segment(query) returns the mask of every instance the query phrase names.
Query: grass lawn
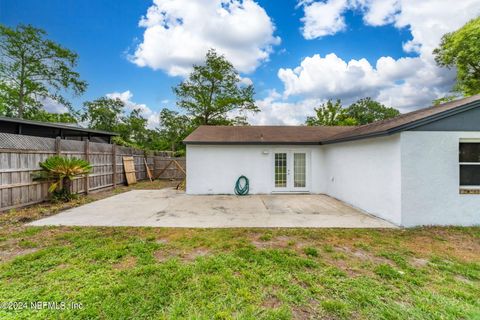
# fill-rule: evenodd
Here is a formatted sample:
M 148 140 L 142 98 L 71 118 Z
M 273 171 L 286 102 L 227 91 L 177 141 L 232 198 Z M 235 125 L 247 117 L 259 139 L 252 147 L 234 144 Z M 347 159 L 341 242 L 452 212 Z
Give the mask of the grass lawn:
M 424 228 L 401 230 L 317 229 L 178 229 L 156 228 L 30 227 L 21 225 L 26 221 L 62 209 L 65 205 L 44 205 L 0 215 L 0 307 L 3 302 L 81 302 L 82 309 L 67 308 L 63 310 L 0 309 L 0 319 L 71 318 L 95 319 L 174 319 L 178 318 L 201 319 L 415 319 L 480 319 L 480 228 Z M 79 199 L 73 205 L 85 203 L 113 193 L 109 192 Z M 164 183 L 141 183 L 135 188 L 162 188 Z

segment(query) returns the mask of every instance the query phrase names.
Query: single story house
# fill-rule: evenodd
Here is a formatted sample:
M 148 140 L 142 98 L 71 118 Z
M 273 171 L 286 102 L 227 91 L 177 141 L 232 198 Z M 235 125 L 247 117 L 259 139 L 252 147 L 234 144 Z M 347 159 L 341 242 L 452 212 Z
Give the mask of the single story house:
M 439 225 L 480 225 L 480 94 L 471 97 L 407 113 L 391 119 L 354 127 L 262 126 L 201 126 L 185 139 L 187 150 L 187 177 L 186 190 L 187 194 L 233 194 L 235 182 L 239 176 L 244 175 L 250 179 L 250 194 L 288 193 L 315 193 L 329 195 L 364 211 L 400 226 Z
M 0 133 L 20 134 L 22 135 L 53 138 L 59 137 L 62 139 L 83 141 L 87 139 L 93 142 L 104 143 L 111 143 L 112 137 L 119 135 L 116 133 L 106 131 L 83 128 L 77 124 L 67 123 L 57 123 L 36 121 L 16 118 L 4 117 L 0 117 Z

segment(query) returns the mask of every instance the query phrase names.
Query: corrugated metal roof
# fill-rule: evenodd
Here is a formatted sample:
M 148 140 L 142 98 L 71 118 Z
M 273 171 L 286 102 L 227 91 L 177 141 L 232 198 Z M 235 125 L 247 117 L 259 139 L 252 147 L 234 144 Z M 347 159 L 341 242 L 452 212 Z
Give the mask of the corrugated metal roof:
M 0 116 L 0 121 L 3 121 L 13 123 L 33 125 L 53 128 L 64 129 L 72 131 L 77 131 L 93 133 L 101 134 L 105 135 L 114 136 L 118 135 L 117 133 L 100 130 L 91 129 L 80 127 L 77 125 L 75 126 L 71 124 L 62 124 L 54 122 L 45 122 L 30 120 L 21 119 L 17 118 L 3 117 Z

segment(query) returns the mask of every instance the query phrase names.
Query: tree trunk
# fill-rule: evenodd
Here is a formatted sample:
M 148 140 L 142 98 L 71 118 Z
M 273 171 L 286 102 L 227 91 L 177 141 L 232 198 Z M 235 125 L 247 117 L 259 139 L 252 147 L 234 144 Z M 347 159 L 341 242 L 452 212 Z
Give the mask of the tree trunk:
M 23 117 L 23 94 L 21 91 L 19 96 L 18 103 L 18 118 L 22 119 Z
M 72 181 L 69 179 L 65 177 L 62 182 L 62 187 L 65 193 L 70 197 L 71 193 Z
M 21 62 L 20 82 L 19 88 L 18 103 L 17 107 L 18 109 L 18 118 L 23 118 L 24 104 L 24 99 L 25 91 L 24 93 L 25 87 L 25 65 L 23 56 L 22 55 Z

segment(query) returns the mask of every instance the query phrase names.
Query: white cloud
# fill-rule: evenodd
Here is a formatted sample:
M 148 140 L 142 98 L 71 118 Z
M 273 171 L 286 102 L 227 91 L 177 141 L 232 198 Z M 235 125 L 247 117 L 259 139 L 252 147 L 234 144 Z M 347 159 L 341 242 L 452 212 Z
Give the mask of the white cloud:
M 304 16 L 301 20 L 304 24 L 302 32 L 305 39 L 312 39 L 328 35 L 331 35 L 344 30 L 346 27 L 345 20 L 343 16 L 344 11 L 348 8 L 348 4 L 347 0 L 329 0 L 325 2 L 310 2 L 304 3 Z
M 245 86 L 252 85 L 253 85 L 253 81 L 250 78 L 246 77 L 240 77 L 240 84 Z
M 347 63 L 332 53 L 323 58 L 317 54 L 311 57 L 307 57 L 302 61 L 300 66 L 294 69 L 279 69 L 278 75 L 285 85 L 284 95 L 287 96 L 298 94 L 305 94 L 308 96 L 315 96 L 320 91 L 322 95 L 333 96 L 340 92 L 354 94 L 378 83 L 375 72 L 370 64 L 364 59 L 358 60 L 352 60 Z
M 415 0 L 328 0 L 326 1 L 299 1 L 299 6 L 303 6 L 304 16 L 301 20 L 304 24 L 303 35 L 306 39 L 313 39 L 343 31 L 346 27 L 344 15 L 347 10 L 359 11 L 363 16 L 364 24 L 372 26 L 382 26 L 388 24 L 393 24 L 398 28 L 408 27 L 411 31 L 413 37 L 412 44 L 406 45 L 411 48 L 416 45 L 427 46 L 432 49 L 437 45 L 440 38 L 444 33 L 457 29 L 465 22 L 465 17 L 471 18 L 475 17 L 480 13 L 478 0 L 460 0 L 453 5 L 451 0 L 425 0 L 421 1 Z
M 272 21 L 263 8 L 252 0 L 154 0 L 146 15 L 140 20 L 139 25 L 145 29 L 142 41 L 130 59 L 134 63 L 142 67 L 149 67 L 155 70 L 161 69 L 173 76 L 185 76 L 191 70 L 192 64 L 201 63 L 208 49 L 213 47 L 220 53 L 225 55 L 240 72 L 247 73 L 254 71 L 262 61 L 267 60 L 272 50 L 272 46 L 280 43 L 280 38 L 274 36 L 275 27 Z
M 61 104 L 54 100 L 49 97 L 44 97 L 40 102 L 45 110 L 46 111 L 52 113 L 56 113 L 60 114 L 69 112 L 68 108 L 62 104 Z
M 392 23 L 398 28 L 409 28 L 413 38 L 412 40 L 404 44 L 404 48 L 407 52 L 413 51 L 423 55 L 431 55 L 432 50 L 437 46 L 442 35 L 460 28 L 464 23 L 480 14 L 480 2 L 477 0 L 465 0 L 453 2 L 448 0 L 426 0 L 422 1 L 410 0 L 388 0 L 385 2 L 381 0 L 367 0 L 365 5 L 366 11 L 364 19 L 367 24 L 377 26 Z M 388 2 L 392 9 L 385 8 Z
M 299 125 L 305 123 L 306 117 L 314 114 L 314 108 L 319 106 L 323 102 L 318 99 L 305 99 L 298 102 L 289 102 L 285 100 L 282 100 L 282 96 L 273 89 L 266 98 L 256 101 L 256 105 L 260 108 L 260 112 L 255 114 L 249 113 L 247 119 L 250 124 L 255 125 Z
M 115 92 L 106 94 L 106 97 L 113 99 L 120 99 L 125 104 L 125 108 L 128 113 L 136 109 L 140 109 L 143 117 L 147 119 L 147 128 L 153 129 L 159 126 L 159 113 L 152 110 L 145 104 L 140 104 L 132 101 L 133 95 L 129 90 L 122 92 Z
M 369 96 L 382 102 L 403 109 L 424 106 L 420 102 L 427 104 L 447 90 L 451 82 L 451 71 L 440 69 L 419 57 L 404 57 L 396 60 L 390 57 L 381 57 L 373 67 L 366 59 L 345 61 L 332 53 L 322 57 L 318 54 L 304 59 L 296 69 L 280 69 L 277 74 L 285 85 L 284 96 L 301 95 L 311 98 L 340 98 L 347 104 L 359 98 Z M 418 93 L 408 95 L 408 99 L 403 95 L 410 90 Z
M 452 1 L 440 0 L 428 0 L 419 2 L 414 0 L 352 0 L 336 1 L 330 0 L 326 2 L 311 2 L 303 3 L 305 13 L 304 22 L 304 38 L 311 39 L 321 37 L 344 29 L 346 27 L 337 28 L 346 10 L 356 10 L 362 13 L 365 24 L 375 26 L 391 24 L 398 28 L 409 28 L 413 38 L 402 46 L 406 52 L 416 52 L 418 57 L 394 59 L 390 57 L 382 57 L 373 65 L 365 59 L 346 61 L 332 53 L 325 56 L 315 55 L 304 58 L 297 68 L 281 68 L 277 74 L 284 84 L 284 97 L 299 95 L 314 99 L 333 98 L 341 98 L 348 103 L 355 99 L 368 96 L 405 111 L 428 105 L 434 99 L 444 95 L 451 89 L 455 76 L 455 70 L 441 69 L 436 66 L 432 52 L 438 45 L 443 34 L 456 30 L 469 20 L 480 14 L 480 2 L 476 0 L 461 0 L 452 5 Z M 315 23 L 316 18 L 320 19 L 324 13 L 306 19 L 309 8 L 320 5 L 332 6 L 336 3 L 333 14 L 336 18 L 331 21 L 324 19 Z M 305 35 L 306 30 L 311 31 Z
M 391 23 L 395 21 L 395 15 L 399 14 L 400 6 L 400 0 L 365 0 L 367 1 L 358 0 L 358 5 L 365 9 L 363 18 L 365 23 L 372 26 L 379 26 Z

